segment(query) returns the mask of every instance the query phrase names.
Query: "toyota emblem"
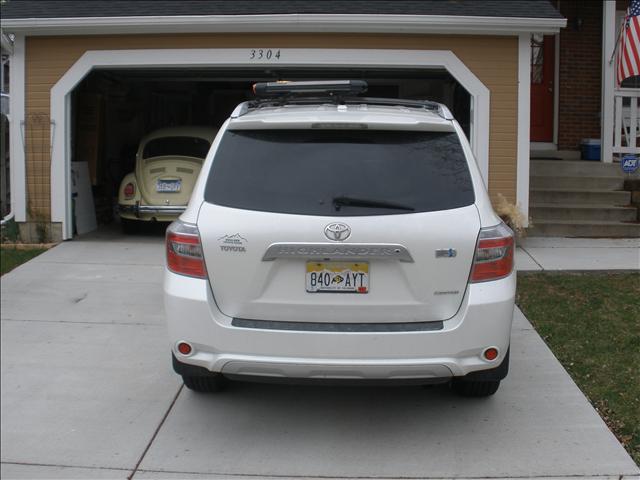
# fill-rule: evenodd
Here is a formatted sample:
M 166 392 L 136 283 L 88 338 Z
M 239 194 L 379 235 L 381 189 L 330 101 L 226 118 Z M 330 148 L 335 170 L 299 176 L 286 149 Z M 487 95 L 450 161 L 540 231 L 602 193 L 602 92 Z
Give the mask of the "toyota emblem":
M 351 230 L 349 226 L 343 223 L 335 222 L 327 225 L 324 230 L 325 235 L 329 240 L 338 241 L 343 241 L 347 239 L 351 234 Z

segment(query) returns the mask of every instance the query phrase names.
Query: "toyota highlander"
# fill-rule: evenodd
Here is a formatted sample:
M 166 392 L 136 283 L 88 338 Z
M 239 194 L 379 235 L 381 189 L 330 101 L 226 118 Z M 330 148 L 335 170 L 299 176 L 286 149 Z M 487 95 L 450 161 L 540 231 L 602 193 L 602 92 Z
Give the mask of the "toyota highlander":
M 167 230 L 164 294 L 174 368 L 190 390 L 215 391 L 227 380 L 372 383 L 449 383 L 456 392 L 469 396 L 492 396 L 507 373 L 516 281 L 513 232 L 495 214 L 465 133 L 446 107 L 436 102 L 361 97 L 367 85 L 361 81 L 256 83 L 256 99 L 239 105 L 220 129 L 207 156 L 185 212 Z

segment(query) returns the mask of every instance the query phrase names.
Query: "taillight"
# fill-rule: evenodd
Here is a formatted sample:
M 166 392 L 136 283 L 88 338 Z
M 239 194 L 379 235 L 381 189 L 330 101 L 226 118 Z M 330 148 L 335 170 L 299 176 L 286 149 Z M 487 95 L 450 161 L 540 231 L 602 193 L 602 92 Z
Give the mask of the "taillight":
M 125 198 L 126 199 L 130 199 L 134 197 L 135 195 L 135 186 L 133 183 L 130 183 L 126 184 L 123 191 Z
M 184 223 L 178 220 L 172 223 L 167 230 L 166 235 L 166 244 L 167 266 L 171 272 L 197 278 L 206 278 L 206 272 L 201 244 L 198 230 L 196 225 Z
M 512 272 L 514 263 L 514 238 L 512 230 L 502 223 L 494 227 L 485 228 L 481 229 L 475 255 L 473 269 L 471 276 L 471 282 L 480 282 L 499 279 L 507 276 Z

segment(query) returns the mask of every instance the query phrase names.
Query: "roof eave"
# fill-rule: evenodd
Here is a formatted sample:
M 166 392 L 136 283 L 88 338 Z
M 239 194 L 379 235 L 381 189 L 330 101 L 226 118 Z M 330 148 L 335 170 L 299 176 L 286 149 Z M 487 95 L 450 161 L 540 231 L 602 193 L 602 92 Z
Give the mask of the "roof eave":
M 242 32 L 305 32 L 328 33 L 350 32 L 365 33 L 416 33 L 506 35 L 514 35 L 527 32 L 550 34 L 556 33 L 567 24 L 566 19 L 459 16 L 321 14 L 275 14 L 268 15 L 164 16 L 110 17 L 46 18 L 2 19 L 2 28 L 6 31 L 27 35 L 64 35 L 145 33 Z

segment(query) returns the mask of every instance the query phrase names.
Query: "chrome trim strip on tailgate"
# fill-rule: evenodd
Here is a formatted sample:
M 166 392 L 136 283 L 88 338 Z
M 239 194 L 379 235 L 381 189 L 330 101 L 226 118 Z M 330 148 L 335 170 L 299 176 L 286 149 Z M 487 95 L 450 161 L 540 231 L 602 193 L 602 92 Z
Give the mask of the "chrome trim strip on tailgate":
M 438 331 L 444 328 L 443 321 L 417 322 L 391 323 L 344 323 L 310 322 L 276 321 L 233 318 L 231 325 L 236 327 L 245 328 L 273 330 L 306 331 L 341 332 L 400 332 L 423 331 Z
M 346 244 L 324 243 L 274 243 L 269 246 L 261 261 L 270 261 L 280 258 L 300 258 L 330 260 L 335 259 L 344 260 L 348 259 L 359 260 L 364 260 L 372 258 L 379 259 L 389 259 L 413 263 L 414 261 L 406 247 L 398 244 L 372 244 L 352 243 Z

